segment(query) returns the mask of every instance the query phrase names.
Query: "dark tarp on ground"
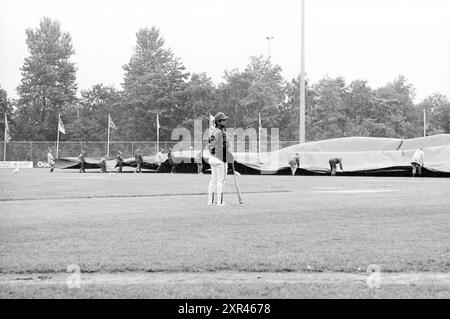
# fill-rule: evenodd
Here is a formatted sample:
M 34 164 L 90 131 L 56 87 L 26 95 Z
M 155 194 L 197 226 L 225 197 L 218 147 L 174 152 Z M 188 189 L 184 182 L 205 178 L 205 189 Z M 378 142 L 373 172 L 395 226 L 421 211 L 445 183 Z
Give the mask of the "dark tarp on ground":
M 288 162 L 296 152 L 300 154 L 300 167 L 299 174 L 329 174 L 330 170 L 328 162 L 330 158 L 339 157 L 343 160 L 343 175 L 384 175 L 409 174 L 411 170 L 411 159 L 416 149 L 423 148 L 425 156 L 424 170 L 428 176 L 450 176 L 450 134 L 443 134 L 434 136 L 410 139 L 379 138 L 367 137 L 351 137 L 332 139 L 295 145 L 272 152 L 258 154 L 254 153 L 233 153 L 236 165 L 236 170 L 245 174 L 290 174 Z M 196 158 L 199 151 L 172 151 L 177 172 L 197 172 Z M 78 158 L 73 158 L 56 159 L 56 168 L 71 169 L 79 169 Z M 144 162 L 141 168 L 153 170 L 157 168 L 155 160 L 157 156 L 144 156 Z M 98 158 L 86 158 L 86 168 L 98 168 Z M 162 166 L 162 172 L 169 172 L 171 168 L 167 160 L 167 154 L 164 154 L 164 162 Z M 204 171 L 208 169 L 209 152 L 203 151 Z M 124 159 L 124 166 L 137 167 L 134 158 Z M 108 170 L 113 170 L 116 164 L 116 159 L 111 159 L 106 161 Z

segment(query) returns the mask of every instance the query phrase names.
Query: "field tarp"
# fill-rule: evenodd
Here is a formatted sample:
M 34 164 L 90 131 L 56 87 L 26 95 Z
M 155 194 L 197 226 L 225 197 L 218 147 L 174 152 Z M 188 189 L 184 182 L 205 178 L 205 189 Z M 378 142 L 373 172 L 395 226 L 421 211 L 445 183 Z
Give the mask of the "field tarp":
M 263 153 L 233 153 L 237 170 L 242 173 L 261 174 L 286 174 L 289 170 L 289 161 L 296 152 L 300 154 L 300 172 L 316 174 L 326 174 L 330 173 L 329 159 L 336 157 L 342 158 L 343 166 L 343 173 L 356 175 L 373 174 L 387 174 L 395 172 L 411 172 L 411 159 L 415 151 L 419 148 L 423 148 L 425 159 L 424 167 L 426 171 L 450 176 L 450 134 L 443 134 L 434 136 L 410 139 L 381 138 L 367 137 L 353 137 L 339 138 L 293 145 L 273 152 Z M 172 153 L 178 171 L 187 171 L 196 172 L 196 165 L 195 158 L 199 151 L 176 151 Z M 79 168 L 77 157 L 57 159 L 57 168 Z M 155 155 L 144 157 L 142 168 L 153 170 L 157 168 Z M 99 168 L 98 164 L 99 158 L 86 158 L 86 168 Z M 170 166 L 167 160 L 167 154 L 164 154 L 162 171 L 170 171 Z M 205 165 L 205 169 L 209 168 L 208 162 L 210 154 L 204 150 L 202 160 Z M 124 159 L 124 166 L 136 167 L 134 158 Z M 107 164 L 108 171 L 114 169 L 116 163 L 116 159 L 108 159 Z

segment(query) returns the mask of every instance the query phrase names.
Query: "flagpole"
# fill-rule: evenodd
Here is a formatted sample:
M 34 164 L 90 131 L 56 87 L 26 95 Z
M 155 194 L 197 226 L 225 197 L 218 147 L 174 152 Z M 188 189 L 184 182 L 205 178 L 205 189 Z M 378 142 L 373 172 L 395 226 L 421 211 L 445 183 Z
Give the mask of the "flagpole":
M 424 107 L 423 112 L 423 136 L 426 137 L 426 111 Z
M 61 123 L 60 116 L 60 112 L 58 115 L 58 121 L 57 138 L 57 143 L 56 154 L 56 158 L 59 158 L 59 147 L 60 131 L 60 121 Z
M 160 148 L 159 147 L 159 114 L 157 114 L 157 142 L 156 149 L 157 147 L 156 152 L 158 153 Z
M 110 114 L 108 114 L 108 132 L 107 136 L 108 134 L 107 149 L 107 158 L 109 158 L 109 152 L 110 136 Z
M 261 151 L 261 120 L 260 113 L 258 113 L 259 117 L 258 124 L 258 153 L 262 152 Z
M 6 130 L 7 126 L 7 116 L 5 112 L 5 127 L 4 142 L 4 162 L 6 162 L 6 150 L 7 138 L 7 134 Z

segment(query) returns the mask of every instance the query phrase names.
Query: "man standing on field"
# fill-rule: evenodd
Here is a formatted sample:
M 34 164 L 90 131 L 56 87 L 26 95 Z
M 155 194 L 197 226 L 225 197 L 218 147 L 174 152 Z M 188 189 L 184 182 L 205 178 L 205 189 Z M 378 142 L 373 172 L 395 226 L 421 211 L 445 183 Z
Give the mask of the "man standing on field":
M 104 157 L 102 158 L 101 158 L 98 164 L 100 167 L 101 174 L 102 173 L 107 173 L 106 162 L 106 158 Z
M 48 148 L 47 159 L 48 159 L 48 163 L 50 166 L 50 172 L 52 173 L 55 167 L 55 162 L 54 157 L 53 157 L 51 148 Z
M 167 157 L 168 155 L 168 162 L 171 169 L 171 174 L 175 173 L 176 172 L 174 160 L 173 159 L 172 150 L 170 147 L 169 149 Z
M 226 127 L 226 120 L 229 118 L 222 112 L 218 112 L 214 118 L 214 123 L 215 127 L 211 130 L 209 139 L 208 150 L 210 151 L 209 162 L 211 169 L 211 177 L 208 190 L 208 205 L 215 205 L 222 206 L 224 205 L 223 192 L 225 185 L 226 173 L 227 175 L 228 162 L 233 162 L 234 160 L 232 155 L 229 150 L 228 136 L 225 131 Z
M 197 163 L 198 174 L 203 174 L 203 155 L 204 147 L 202 147 L 200 151 L 196 154 L 195 158 L 195 162 Z
M 163 160 L 163 154 L 162 156 L 163 149 L 160 149 L 156 157 L 156 162 L 157 166 L 156 173 L 159 173 L 161 171 L 161 167 Z
M 123 161 L 121 154 L 122 154 L 121 151 L 118 151 L 117 157 L 117 161 L 116 166 L 118 166 L 119 167 L 117 172 L 120 173 L 122 173 Z
M 78 157 L 78 161 L 80 165 L 80 173 L 85 173 L 85 162 L 86 164 L 85 157 L 85 152 L 83 149 Z
M 142 154 L 140 149 L 138 149 L 136 155 L 135 154 L 135 159 L 137 166 L 134 172 L 136 173 L 137 172 L 142 173 L 141 164 L 142 166 L 143 160 Z

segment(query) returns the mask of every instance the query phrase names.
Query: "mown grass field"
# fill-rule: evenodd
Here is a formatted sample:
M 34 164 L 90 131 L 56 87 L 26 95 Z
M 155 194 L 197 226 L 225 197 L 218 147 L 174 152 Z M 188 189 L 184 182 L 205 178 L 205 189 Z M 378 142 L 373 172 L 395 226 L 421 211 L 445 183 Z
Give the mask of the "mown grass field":
M 206 298 L 210 297 L 269 298 L 333 298 L 346 297 L 379 298 L 450 297 L 450 286 L 430 282 L 381 285 L 379 289 L 369 289 L 364 281 L 255 281 L 243 282 L 208 280 L 141 282 L 130 284 L 126 279 L 126 274 L 142 273 L 209 274 L 341 273 L 364 274 L 369 264 L 379 264 L 382 273 L 450 273 L 450 178 L 430 178 L 298 176 L 238 176 L 245 203 L 238 205 L 231 174 L 227 179 L 225 207 L 206 207 L 206 192 L 209 175 L 179 174 L 106 174 L 56 170 L 52 175 L 45 169 L 22 170 L 16 175 L 5 169 L 0 171 L 0 293 L 1 298 L 27 297 L 93 297 Z M 61 284 L 22 280 L 12 283 L 1 278 L 51 278 L 63 274 L 70 263 L 79 265 L 82 272 L 92 274 L 115 274 L 124 276 L 124 283 L 87 283 L 79 289 L 70 289 Z

